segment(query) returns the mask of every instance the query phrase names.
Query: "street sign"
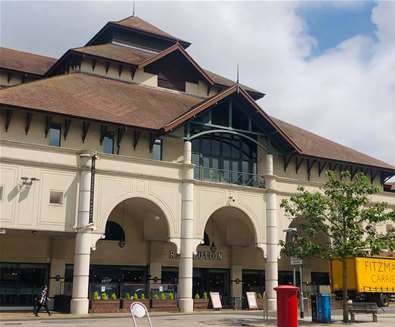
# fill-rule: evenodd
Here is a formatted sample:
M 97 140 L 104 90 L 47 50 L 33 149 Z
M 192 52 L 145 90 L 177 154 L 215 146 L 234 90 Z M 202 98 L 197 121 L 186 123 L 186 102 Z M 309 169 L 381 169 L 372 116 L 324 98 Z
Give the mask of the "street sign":
M 297 257 L 290 257 L 290 264 L 293 266 L 298 266 L 303 264 L 303 260 Z

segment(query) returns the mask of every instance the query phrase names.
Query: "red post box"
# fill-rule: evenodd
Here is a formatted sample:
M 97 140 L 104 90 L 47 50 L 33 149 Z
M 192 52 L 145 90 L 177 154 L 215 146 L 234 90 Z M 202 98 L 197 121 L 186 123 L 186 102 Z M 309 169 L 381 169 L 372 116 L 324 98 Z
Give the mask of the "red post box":
M 273 289 L 277 292 L 277 327 L 298 327 L 298 296 L 299 288 L 291 285 L 281 285 Z

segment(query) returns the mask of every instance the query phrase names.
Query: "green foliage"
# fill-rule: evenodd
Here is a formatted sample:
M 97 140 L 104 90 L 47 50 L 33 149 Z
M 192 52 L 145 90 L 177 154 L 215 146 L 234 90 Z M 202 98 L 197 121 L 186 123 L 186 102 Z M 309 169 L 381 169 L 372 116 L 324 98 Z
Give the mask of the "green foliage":
M 207 292 L 204 292 L 203 295 L 203 299 L 207 300 L 208 299 L 208 295 Z
M 174 300 L 174 294 L 172 291 L 169 295 L 169 299 L 172 300 Z
M 104 292 L 103 294 L 102 292 L 101 299 L 104 300 L 108 300 L 108 296 L 106 292 Z
M 154 294 L 153 298 L 156 300 L 159 300 L 159 295 L 158 294 Z
M 138 294 L 136 293 L 134 293 L 133 298 L 133 300 L 138 300 Z
M 118 299 L 117 298 L 116 294 L 114 293 L 111 294 L 111 299 L 114 300 Z
M 292 244 L 281 243 L 285 254 L 301 258 L 315 256 L 327 259 L 334 258 L 342 258 L 353 256 L 377 255 L 383 250 L 395 251 L 395 232 L 384 234 L 379 233 L 376 227 L 380 224 L 387 222 L 395 222 L 395 212 L 389 208 L 387 203 L 371 203 L 369 197 L 379 191 L 377 187 L 372 185 L 366 175 L 358 172 L 351 181 L 349 172 L 342 172 L 340 180 L 333 171 L 327 172 L 328 180 L 322 188 L 322 192 L 308 192 L 302 187 L 298 187 L 298 193 L 289 199 L 284 199 L 281 204 L 287 216 L 293 220 L 300 218 L 302 222 L 297 226 L 298 234 L 296 241 Z M 326 242 L 316 242 L 327 238 Z
M 131 300 L 131 296 L 129 292 L 128 291 L 125 295 L 125 299 L 127 300 Z
M 195 294 L 195 299 L 200 299 L 200 297 L 198 293 Z
M 93 294 L 93 300 L 99 300 L 99 295 L 97 291 L 96 290 Z
M 141 295 L 141 300 L 145 300 L 145 294 L 143 292 Z
M 166 295 L 163 291 L 161 294 L 161 300 L 166 300 Z
M 372 202 L 370 197 L 380 191 L 377 187 L 371 184 L 368 177 L 359 171 L 352 179 L 350 172 L 342 172 L 340 178 L 332 171 L 327 172 L 328 181 L 323 185 L 321 192 L 309 192 L 302 187 L 298 187 L 298 193 L 282 201 L 281 206 L 284 210 L 286 215 L 292 220 L 298 220 L 297 229 L 297 237 L 290 243 L 280 242 L 283 252 L 287 255 L 301 258 L 315 256 L 325 259 L 339 258 L 342 262 L 343 298 L 343 321 L 348 322 L 348 309 L 347 305 L 348 293 L 347 286 L 348 274 L 346 262 L 347 257 L 378 255 L 382 250 L 395 251 L 395 232 L 391 231 L 385 234 L 380 233 L 377 228 L 380 224 L 395 222 L 395 212 L 389 208 L 388 204 L 383 202 Z

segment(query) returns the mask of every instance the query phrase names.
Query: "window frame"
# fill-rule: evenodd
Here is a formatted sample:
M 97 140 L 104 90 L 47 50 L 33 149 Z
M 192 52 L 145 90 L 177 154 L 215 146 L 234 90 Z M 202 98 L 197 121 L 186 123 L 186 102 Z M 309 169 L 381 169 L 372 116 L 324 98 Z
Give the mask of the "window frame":
M 49 124 L 48 133 L 48 145 L 51 146 L 57 147 L 61 147 L 62 126 L 61 123 L 58 123 L 52 122 Z M 51 131 L 53 130 L 59 130 L 59 137 L 58 144 L 51 144 Z

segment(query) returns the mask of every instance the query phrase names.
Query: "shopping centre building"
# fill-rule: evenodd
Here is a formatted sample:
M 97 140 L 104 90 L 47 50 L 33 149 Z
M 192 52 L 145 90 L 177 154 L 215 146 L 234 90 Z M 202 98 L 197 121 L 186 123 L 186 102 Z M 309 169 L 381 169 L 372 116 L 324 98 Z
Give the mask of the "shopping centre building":
M 119 298 L 127 292 L 149 295 L 153 289 L 173 290 L 179 300 L 180 311 L 193 311 L 193 297 L 204 292 L 219 291 L 225 304 L 249 291 L 266 292 L 269 308 L 274 310 L 276 298 L 273 286 L 292 283 L 292 269 L 288 258 L 280 253 L 279 240 L 283 240 L 290 222 L 279 207 L 280 201 L 294 193 L 300 184 L 314 191 L 326 180 L 325 173 L 328 169 L 336 171 L 365 172 L 383 191 L 373 197 L 371 201 L 385 201 L 395 208 L 395 193 L 383 185 L 395 172 L 395 167 L 270 116 L 255 102 L 265 94 L 202 68 L 187 52 L 190 43 L 172 36 L 138 17 L 132 16 L 120 21 L 109 22 L 82 47 L 70 49 L 59 60 L 6 48 L 0 49 L 0 232 L 0 309 L 29 307 L 41 286 L 48 282 L 51 296 L 64 293 L 72 296 L 71 309 L 72 313 L 87 313 L 89 299 L 95 291 L 115 292 Z M 329 266 L 325 260 L 305 259 L 303 279 L 306 284 L 329 284 Z

